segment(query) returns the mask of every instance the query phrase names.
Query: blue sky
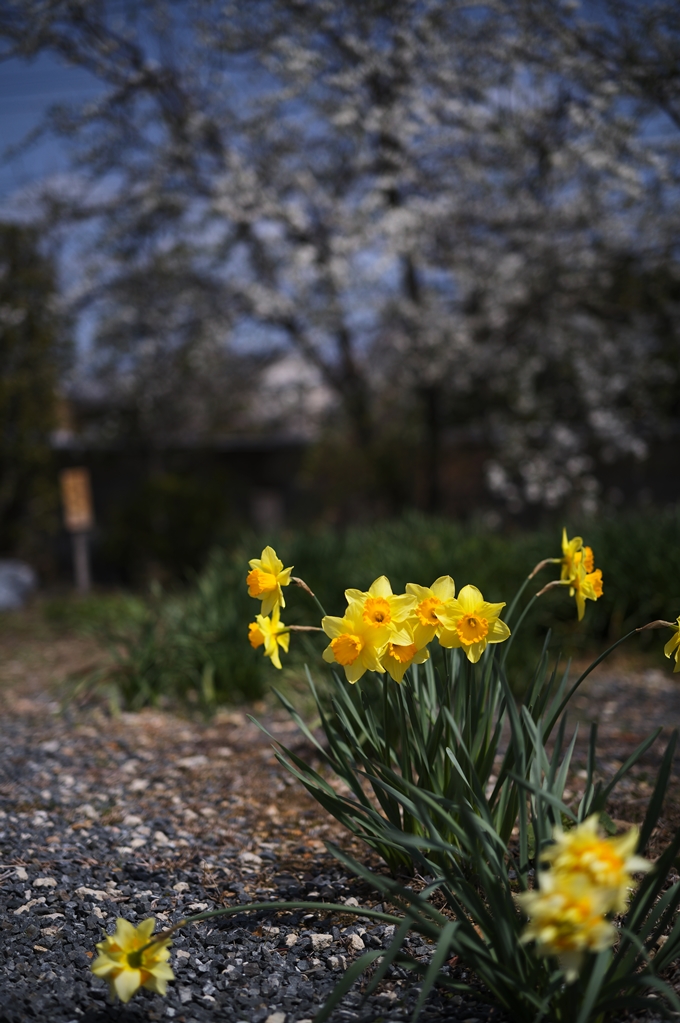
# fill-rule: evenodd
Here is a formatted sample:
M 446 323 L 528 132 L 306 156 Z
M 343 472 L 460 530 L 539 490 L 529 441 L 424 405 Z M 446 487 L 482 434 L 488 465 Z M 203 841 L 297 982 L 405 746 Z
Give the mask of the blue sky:
M 29 62 L 12 59 L 0 64 L 0 200 L 6 200 L 17 189 L 56 171 L 63 170 L 68 166 L 67 151 L 64 143 L 53 139 L 46 139 L 9 163 L 4 158 L 6 148 L 18 144 L 27 133 L 38 125 L 51 104 L 63 102 L 81 102 L 95 95 L 100 87 L 95 79 L 84 70 L 65 65 L 47 54 Z

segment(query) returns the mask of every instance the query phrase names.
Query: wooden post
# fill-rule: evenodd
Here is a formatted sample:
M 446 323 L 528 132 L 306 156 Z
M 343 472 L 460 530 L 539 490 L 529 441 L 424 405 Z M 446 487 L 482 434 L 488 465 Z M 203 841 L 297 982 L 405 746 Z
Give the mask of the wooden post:
M 89 539 L 88 535 L 94 524 L 94 520 L 89 471 L 84 468 L 64 469 L 60 475 L 60 482 L 65 526 L 72 536 L 72 545 L 75 581 L 78 592 L 84 595 L 90 591 L 91 581 Z

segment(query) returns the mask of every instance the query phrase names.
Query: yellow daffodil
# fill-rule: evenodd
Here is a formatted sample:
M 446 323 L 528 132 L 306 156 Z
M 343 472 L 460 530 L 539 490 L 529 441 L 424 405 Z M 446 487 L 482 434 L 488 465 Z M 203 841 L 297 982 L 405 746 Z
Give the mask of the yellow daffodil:
M 470 661 L 476 663 L 488 645 L 503 642 L 511 635 L 507 625 L 499 619 L 499 615 L 505 603 L 490 603 L 484 600 L 481 592 L 475 586 L 466 585 L 461 590 L 457 598 L 453 598 L 446 610 L 439 612 L 443 628 L 439 632 L 439 641 L 442 646 L 448 648 L 461 647 Z
M 559 828 L 553 833 L 554 843 L 542 852 L 541 859 L 551 864 L 553 874 L 581 874 L 589 884 L 596 886 L 607 902 L 607 909 L 620 913 L 625 911 L 634 872 L 648 872 L 651 868 L 650 862 L 634 854 L 639 838 L 639 828 L 633 827 L 622 836 L 600 837 L 597 815 L 592 815 L 579 825 L 566 832 Z
M 674 673 L 680 672 L 680 615 L 677 620 L 677 625 L 675 629 L 675 633 L 664 647 L 665 656 L 669 658 L 674 654 L 675 665 L 673 669 Z
M 249 596 L 262 600 L 261 615 L 268 615 L 276 606 L 285 607 L 285 600 L 283 596 L 282 587 L 289 584 L 292 566 L 284 569 L 283 564 L 272 547 L 268 546 L 263 549 L 260 559 L 250 559 L 249 564 L 251 569 L 246 578 Z
M 413 623 L 413 630 L 414 640 L 420 647 L 432 641 L 434 637 L 440 633 L 442 626 L 440 615 L 452 610 L 451 602 L 455 596 L 455 585 L 453 579 L 449 576 L 441 576 L 429 588 L 413 583 L 407 583 L 406 592 L 416 598 L 416 604 L 410 619 Z
M 352 603 L 343 618 L 325 615 L 320 624 L 331 641 L 323 653 L 323 659 L 329 663 L 335 662 L 343 666 L 348 681 L 353 684 L 368 670 L 384 673 L 385 669 L 380 661 L 390 640 L 396 638 L 389 625 L 377 625 L 365 617 L 360 604 Z M 405 636 L 407 643 L 409 638 L 406 632 Z
M 568 981 L 576 980 L 585 951 L 599 952 L 612 945 L 618 937 L 617 929 L 604 917 L 609 908 L 606 893 L 590 883 L 582 873 L 560 874 L 550 871 L 540 871 L 540 889 L 520 894 L 516 899 L 529 919 L 520 940 L 524 943 L 535 941 L 537 954 L 545 956 L 551 955 L 558 956 Z
M 412 642 L 405 644 L 389 641 L 382 657 L 382 664 L 394 681 L 401 683 L 406 670 L 414 663 L 420 664 L 429 659 L 429 652 L 426 647 L 426 642 L 417 642 L 414 635 L 415 629 L 411 622 L 406 622 L 404 627 L 408 630 Z
M 586 570 L 586 565 L 582 562 L 574 564 L 574 575 L 569 579 L 570 587 L 570 596 L 575 596 L 579 622 L 583 619 L 585 611 L 585 601 L 589 599 L 595 601 L 603 595 L 603 587 L 602 572 L 599 568 L 589 574 Z
M 368 591 L 364 592 L 357 589 L 349 589 L 344 592 L 348 603 L 348 614 L 355 615 L 359 613 L 364 621 L 370 626 L 377 629 L 388 627 L 395 637 L 402 631 L 402 626 L 415 606 L 416 598 L 410 594 L 394 595 L 387 576 L 381 576 L 372 583 Z M 405 632 L 402 638 L 394 638 L 396 642 L 408 642 L 408 636 Z
M 280 612 L 278 606 L 273 609 L 271 617 L 261 615 L 257 615 L 255 621 L 249 624 L 249 642 L 254 649 L 264 645 L 264 654 L 271 659 L 274 666 L 279 669 L 282 667 L 279 654 L 279 648 L 287 653 L 289 648 L 290 634 L 286 627 L 280 620 Z
M 155 924 L 154 918 L 145 919 L 137 928 L 122 918 L 116 920 L 116 931 L 96 946 L 100 954 L 91 966 L 92 973 L 108 982 L 112 999 L 117 997 L 124 1003 L 128 1002 L 139 988 L 143 987 L 162 995 L 166 993 L 167 981 L 174 979 L 174 973 L 168 963 L 170 939 L 166 938 L 143 949 L 151 940 Z
M 575 573 L 575 568 L 582 560 L 583 539 L 579 536 L 572 538 L 570 541 L 567 536 L 566 528 L 563 528 L 562 541 L 561 580 L 566 581 L 572 579 Z

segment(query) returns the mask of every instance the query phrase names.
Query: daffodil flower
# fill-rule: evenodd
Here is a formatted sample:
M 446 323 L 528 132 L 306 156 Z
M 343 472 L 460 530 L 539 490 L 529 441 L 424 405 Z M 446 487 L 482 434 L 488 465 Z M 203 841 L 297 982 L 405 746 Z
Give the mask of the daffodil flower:
M 382 665 L 394 681 L 401 683 L 406 670 L 414 663 L 420 664 L 429 659 L 429 653 L 426 642 L 416 641 L 415 636 L 415 627 L 411 621 L 405 623 L 405 627 L 409 633 L 410 643 L 405 644 L 389 641 L 382 657 Z
M 677 625 L 675 628 L 675 633 L 664 647 L 665 656 L 669 658 L 674 655 L 675 665 L 673 669 L 674 673 L 680 672 L 680 615 L 677 620 Z
M 413 583 L 406 584 L 406 592 L 416 598 L 416 605 L 412 614 L 414 640 L 419 647 L 427 644 L 433 640 L 435 636 L 439 635 L 443 627 L 441 615 L 453 609 L 451 602 L 455 596 L 455 587 L 454 580 L 449 576 L 443 576 L 434 581 L 430 588 Z
M 439 613 L 443 627 L 439 632 L 439 643 L 446 648 L 462 648 L 470 661 L 476 663 L 488 645 L 503 642 L 510 636 L 510 628 L 498 618 L 505 603 L 490 603 L 485 601 L 482 594 L 476 586 L 466 585 L 461 590 L 457 598 L 453 598 L 446 610 Z
M 168 963 L 170 939 L 166 938 L 150 944 L 155 925 L 154 917 L 145 920 L 136 928 L 122 917 L 116 920 L 116 931 L 96 946 L 100 954 L 90 968 L 95 975 L 108 981 L 111 996 L 127 1003 L 141 986 L 165 996 L 168 981 L 174 979 L 174 973 Z
M 529 919 L 520 939 L 522 943 L 535 941 L 537 955 L 558 957 L 569 983 L 578 977 L 585 952 L 599 952 L 611 946 L 618 939 L 618 931 L 605 917 L 609 907 L 606 893 L 590 883 L 582 873 L 558 874 L 553 871 L 539 871 L 540 889 L 518 895 L 517 901 Z
M 290 634 L 287 628 L 280 620 L 280 611 L 276 605 L 270 618 L 261 614 L 256 616 L 255 621 L 249 624 L 249 642 L 254 649 L 264 645 L 264 654 L 271 659 L 274 666 L 279 669 L 282 667 L 279 654 L 279 648 L 287 653 L 289 648 Z
M 651 868 L 651 862 L 635 854 L 640 830 L 634 826 L 621 836 L 601 837 L 598 828 L 598 815 L 592 815 L 579 825 L 566 832 L 557 827 L 553 834 L 554 843 L 542 852 L 541 859 L 551 864 L 554 873 L 571 874 L 582 874 L 588 882 L 604 893 L 608 901 L 608 908 L 619 913 L 625 912 L 628 897 L 632 882 L 631 874 L 648 872 Z
M 347 680 L 354 684 L 368 670 L 384 673 L 385 669 L 380 661 L 390 640 L 394 640 L 394 633 L 388 624 L 377 625 L 365 617 L 360 604 L 354 603 L 348 608 L 344 618 L 325 616 L 321 622 L 322 629 L 332 641 L 321 655 L 327 663 L 337 663 L 343 666 Z M 404 633 L 407 643 L 409 633 Z
M 394 595 L 387 576 L 381 576 L 372 583 L 368 591 L 364 592 L 357 589 L 346 589 L 345 594 L 348 604 L 347 614 L 354 616 L 358 613 L 369 626 L 376 629 L 389 628 L 391 634 L 395 636 L 402 631 L 401 627 L 415 606 L 416 598 L 410 594 Z M 404 632 L 401 638 L 395 638 L 395 642 L 408 642 L 408 635 Z
M 576 565 L 582 563 L 582 557 L 581 553 L 583 546 L 583 539 L 579 536 L 573 538 L 569 540 L 567 535 L 566 528 L 563 528 L 562 540 L 561 581 L 568 581 L 572 579 L 575 574 Z
M 583 562 L 579 562 L 574 565 L 574 575 L 569 579 L 570 589 L 570 595 L 575 597 L 579 622 L 583 619 L 585 611 L 585 601 L 589 599 L 595 601 L 603 595 L 602 571 L 598 569 L 590 573 L 586 571 L 586 566 Z
M 293 566 L 284 569 L 283 564 L 272 547 L 268 546 L 263 549 L 260 559 L 251 559 L 249 563 L 251 570 L 248 574 L 246 579 L 249 595 L 262 600 L 260 615 L 268 615 L 276 606 L 285 607 L 285 601 L 282 590 L 283 586 L 289 585 Z

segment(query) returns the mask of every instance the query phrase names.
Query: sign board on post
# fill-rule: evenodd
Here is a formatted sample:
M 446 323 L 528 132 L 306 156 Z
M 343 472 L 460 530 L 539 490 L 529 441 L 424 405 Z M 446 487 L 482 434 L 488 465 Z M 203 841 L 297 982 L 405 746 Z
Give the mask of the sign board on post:
M 88 539 L 87 532 L 94 526 L 94 519 L 89 470 L 85 468 L 73 468 L 63 470 L 60 475 L 60 483 L 65 527 L 72 535 L 74 571 L 78 592 L 85 593 L 90 591 L 91 580 Z
M 83 531 L 91 529 L 94 522 L 89 471 L 85 468 L 72 468 L 63 470 L 60 475 L 61 492 L 64 511 L 65 527 L 71 532 Z

